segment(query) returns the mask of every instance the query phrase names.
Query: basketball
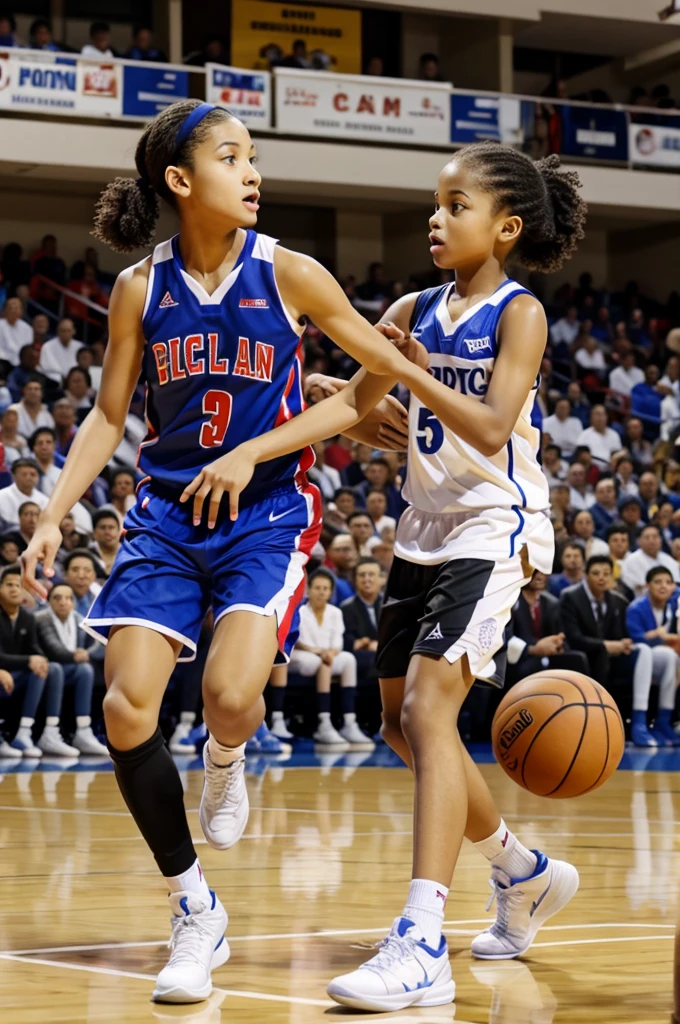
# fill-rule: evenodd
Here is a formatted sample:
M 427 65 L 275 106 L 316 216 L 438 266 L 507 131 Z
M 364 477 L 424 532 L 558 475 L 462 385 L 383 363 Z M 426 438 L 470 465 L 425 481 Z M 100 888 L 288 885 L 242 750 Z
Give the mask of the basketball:
M 605 688 L 587 676 L 573 671 L 557 670 L 533 674 L 521 681 L 507 693 L 496 711 L 492 725 L 492 740 L 494 755 L 506 774 L 519 785 L 535 795 L 554 798 L 568 798 L 580 796 L 601 787 L 618 767 L 624 750 L 625 738 L 623 721 L 615 702 Z

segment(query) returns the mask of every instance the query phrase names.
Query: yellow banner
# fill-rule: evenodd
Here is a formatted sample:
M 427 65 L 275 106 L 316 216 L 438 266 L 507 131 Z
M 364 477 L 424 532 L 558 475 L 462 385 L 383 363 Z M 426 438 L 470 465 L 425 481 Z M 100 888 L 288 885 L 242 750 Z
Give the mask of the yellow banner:
M 361 74 L 361 11 L 306 5 L 289 6 L 262 0 L 232 0 L 231 53 L 231 65 L 247 69 L 269 70 L 271 56 L 291 57 L 294 42 L 301 40 L 306 43 L 306 59 L 317 69 Z

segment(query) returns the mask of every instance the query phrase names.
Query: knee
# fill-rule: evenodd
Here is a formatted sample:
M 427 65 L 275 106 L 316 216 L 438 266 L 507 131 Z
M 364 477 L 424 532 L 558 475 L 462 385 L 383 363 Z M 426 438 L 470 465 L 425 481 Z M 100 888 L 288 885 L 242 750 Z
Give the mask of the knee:
M 225 687 L 224 680 L 216 681 L 206 677 L 203 682 L 203 696 L 206 707 L 215 715 L 221 719 L 230 721 L 237 719 L 250 712 L 253 707 L 252 691 L 247 688 L 239 689 Z
M 47 681 L 46 679 L 48 685 L 56 686 L 63 685 L 64 677 L 63 667 L 57 663 L 50 663 L 48 668 Z
M 404 736 L 400 722 L 400 716 L 383 711 L 382 720 L 380 731 L 382 737 L 387 745 L 394 749 L 404 743 Z
M 86 683 L 94 680 L 94 668 L 90 663 L 84 662 L 75 665 L 75 676 L 77 681 L 81 681 Z
M 124 689 L 113 684 L 106 692 L 103 702 L 103 710 L 107 731 L 110 738 L 117 737 L 113 741 L 115 746 L 121 746 L 118 736 L 147 731 L 155 725 L 148 710 L 134 703 Z

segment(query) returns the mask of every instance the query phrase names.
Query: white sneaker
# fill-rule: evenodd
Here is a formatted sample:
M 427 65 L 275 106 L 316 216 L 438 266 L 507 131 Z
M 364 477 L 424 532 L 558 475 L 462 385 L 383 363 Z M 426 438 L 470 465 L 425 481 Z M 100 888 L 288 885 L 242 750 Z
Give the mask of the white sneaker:
M 325 746 L 332 746 L 337 750 L 341 750 L 345 751 L 349 749 L 349 742 L 343 738 L 328 720 L 324 720 L 320 722 L 316 731 L 313 735 L 313 739 L 315 743 Z
M 47 755 L 59 757 L 77 758 L 80 752 L 79 749 L 66 743 L 63 739 L 57 726 L 45 726 L 42 734 L 37 743 L 37 747 L 42 751 L 43 755 Z
M 193 727 L 192 723 L 180 722 L 177 725 L 169 741 L 169 749 L 172 754 L 179 755 L 190 755 L 196 753 L 196 745 L 181 741 L 186 741 Z
M 537 857 L 537 866 L 533 875 L 526 879 L 515 881 L 498 868 L 493 868 L 490 882 L 493 892 L 486 909 L 497 899 L 497 917 L 493 925 L 473 939 L 471 949 L 473 956 L 483 960 L 510 959 L 521 955 L 527 951 L 541 926 L 568 903 L 579 887 L 579 877 L 577 869 L 569 863 L 550 859 L 539 851 L 533 851 Z
M 241 758 L 226 767 L 215 765 L 209 753 L 209 742 L 203 748 L 203 757 L 205 769 L 204 785 L 199 810 L 199 819 L 206 840 L 213 848 L 222 850 L 230 848 L 241 838 L 247 824 L 249 812 L 249 803 L 245 779 L 245 758 Z
M 98 740 L 93 732 L 92 728 L 89 726 L 77 729 L 72 741 L 73 745 L 81 754 L 102 757 L 109 757 L 109 753 L 107 747 Z
M 327 987 L 328 995 L 338 1003 L 357 1009 L 379 1011 L 399 1010 L 412 1006 L 434 1006 L 453 1002 L 455 998 L 455 985 L 452 976 L 446 939 L 442 936 L 438 950 L 428 948 L 412 921 L 397 917 L 388 936 L 383 941 L 377 954 L 357 970 L 334 979 Z
M 280 740 L 289 741 L 295 738 L 293 733 L 287 728 L 284 718 L 278 718 L 273 720 L 269 731 Z
M 11 746 L 8 742 L 3 739 L 0 739 L 0 758 L 7 758 L 16 759 L 21 758 L 21 752 L 17 749 Z
M 362 732 L 356 721 L 343 725 L 338 734 L 354 748 L 360 748 L 364 750 L 371 750 L 375 749 L 375 742 Z
M 10 746 L 20 753 L 24 758 L 41 758 L 43 753 L 42 751 L 33 741 L 30 731 L 19 729 L 14 739 L 10 742 Z
M 190 892 L 171 893 L 169 897 L 172 911 L 172 936 L 169 944 L 172 951 L 169 961 L 158 976 L 153 996 L 153 1001 L 173 1003 L 191 1003 L 207 999 L 212 991 L 211 971 L 223 964 L 229 959 L 230 951 L 224 934 L 227 926 L 228 918 L 225 908 L 211 890 L 211 903 L 206 902 L 200 895 Z

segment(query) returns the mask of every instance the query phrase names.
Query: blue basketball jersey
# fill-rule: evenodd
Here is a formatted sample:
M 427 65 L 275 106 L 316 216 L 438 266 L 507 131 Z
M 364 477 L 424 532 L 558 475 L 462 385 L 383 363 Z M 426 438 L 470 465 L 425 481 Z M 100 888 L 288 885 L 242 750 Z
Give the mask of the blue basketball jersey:
M 148 433 L 139 450 L 138 468 L 154 481 L 181 490 L 203 467 L 250 439 L 265 433 L 303 410 L 300 328 L 289 315 L 282 302 L 274 274 L 275 239 L 249 230 L 235 266 L 211 296 L 186 272 L 179 249 L 178 236 L 157 245 L 153 253 L 142 323 L 146 343 L 143 364 L 147 385 L 146 414 Z M 314 463 L 311 449 L 257 465 L 252 481 L 242 495 L 247 502 L 275 486 L 292 481 Z

